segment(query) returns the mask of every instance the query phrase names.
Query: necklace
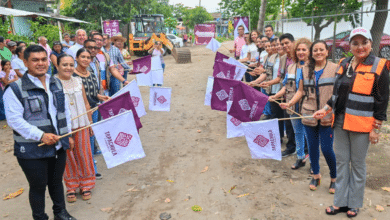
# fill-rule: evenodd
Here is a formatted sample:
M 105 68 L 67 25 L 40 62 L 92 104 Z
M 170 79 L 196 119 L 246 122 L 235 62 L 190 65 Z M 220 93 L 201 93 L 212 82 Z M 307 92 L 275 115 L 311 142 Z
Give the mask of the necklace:
M 352 67 L 352 65 L 354 61 L 355 57 L 352 57 L 351 62 L 350 60 L 350 65 L 348 67 L 346 74 L 347 77 L 350 78 L 352 77 L 353 73 L 350 75 L 350 71 Z
M 85 72 L 80 71 L 79 68 L 76 68 L 76 69 L 79 73 L 83 75 L 87 75 L 87 72 L 89 71 L 85 70 Z

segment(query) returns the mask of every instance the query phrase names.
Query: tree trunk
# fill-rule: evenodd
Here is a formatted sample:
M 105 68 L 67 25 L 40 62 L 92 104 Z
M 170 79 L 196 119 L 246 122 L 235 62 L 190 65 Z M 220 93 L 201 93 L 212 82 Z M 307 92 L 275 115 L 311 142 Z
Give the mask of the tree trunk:
M 265 0 L 261 0 L 261 4 L 259 14 L 258 29 L 257 27 L 258 31 L 258 32 L 262 34 L 263 33 L 265 17 L 265 13 L 267 1 Z
M 372 38 L 373 42 L 372 49 L 373 47 L 373 53 L 378 56 L 380 48 L 379 48 L 385 24 L 387 19 L 388 14 L 388 10 L 383 12 L 375 12 L 373 23 L 371 29 Z M 376 0 L 376 10 L 386 10 L 388 7 L 388 0 Z

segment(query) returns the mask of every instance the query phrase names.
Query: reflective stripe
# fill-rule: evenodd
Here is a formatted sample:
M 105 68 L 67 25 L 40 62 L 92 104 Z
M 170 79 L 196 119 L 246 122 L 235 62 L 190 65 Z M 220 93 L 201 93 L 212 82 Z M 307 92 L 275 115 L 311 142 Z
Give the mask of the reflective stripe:
M 304 79 L 303 83 L 305 84 L 303 85 L 314 85 L 314 80 L 310 80 Z
M 295 74 L 287 74 L 287 79 L 290 80 L 295 80 L 296 76 L 295 78 Z
M 320 78 L 318 82 L 318 84 L 319 86 L 323 84 L 334 84 L 336 80 L 336 77 L 331 77 L 333 78 Z
M 346 108 L 345 112 L 352 115 L 358 116 L 369 117 L 373 117 L 373 113 L 375 112 L 371 111 L 364 111 L 358 110 L 347 108 Z
M 14 140 L 19 143 L 39 143 L 39 141 L 32 140 L 30 139 L 26 139 L 21 136 L 13 135 Z
M 335 94 L 334 96 L 333 94 L 331 98 L 333 102 L 334 102 L 336 98 Z
M 354 101 L 366 103 L 374 103 L 374 97 L 370 96 L 363 96 L 350 93 L 348 99 Z
M 60 134 L 67 134 L 68 132 L 68 128 L 66 127 L 61 128 L 59 130 Z
M 372 66 L 371 71 L 372 72 L 376 72 L 378 65 L 380 61 L 380 58 L 377 57 L 376 56 Z
M 51 124 L 51 123 L 50 119 L 44 119 L 40 120 L 28 121 L 29 124 L 36 126 L 42 126 L 40 127 L 46 126 L 50 126 Z
M 65 113 L 59 112 L 58 113 L 58 120 L 66 119 L 66 117 Z

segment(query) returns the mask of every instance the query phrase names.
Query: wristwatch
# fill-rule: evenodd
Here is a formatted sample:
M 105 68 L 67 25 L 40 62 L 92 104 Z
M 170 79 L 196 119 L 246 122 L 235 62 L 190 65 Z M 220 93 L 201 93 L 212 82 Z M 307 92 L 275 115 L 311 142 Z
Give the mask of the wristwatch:
M 127 80 L 126 79 L 121 83 L 124 84 Z

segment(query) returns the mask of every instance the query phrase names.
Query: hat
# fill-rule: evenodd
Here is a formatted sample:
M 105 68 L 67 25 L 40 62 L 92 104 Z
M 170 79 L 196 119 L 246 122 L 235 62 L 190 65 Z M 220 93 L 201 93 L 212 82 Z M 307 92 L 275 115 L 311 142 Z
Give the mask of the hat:
M 10 41 L 6 44 L 10 47 L 17 46 L 17 43 L 13 41 Z
M 356 28 L 351 31 L 349 39 L 349 43 L 352 39 L 352 38 L 358 35 L 360 35 L 370 40 L 372 40 L 371 33 L 367 29 L 360 27 L 358 28 Z
M 126 42 L 127 39 L 123 37 L 121 33 L 120 33 L 112 37 L 111 38 L 112 43 L 113 42 L 118 40 L 122 40 L 120 41 Z

